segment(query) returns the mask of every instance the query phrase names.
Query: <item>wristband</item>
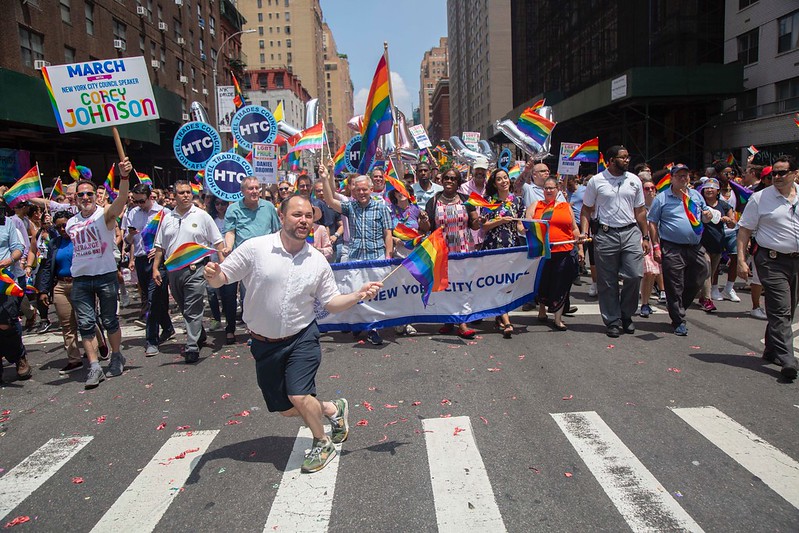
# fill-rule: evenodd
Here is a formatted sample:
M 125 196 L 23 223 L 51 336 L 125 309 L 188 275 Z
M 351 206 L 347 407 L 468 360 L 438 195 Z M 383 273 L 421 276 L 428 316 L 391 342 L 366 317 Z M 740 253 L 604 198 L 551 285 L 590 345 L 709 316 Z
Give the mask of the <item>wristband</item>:
M 654 251 L 655 250 L 659 250 L 661 248 L 659 244 L 657 243 L 656 242 L 653 246 Z

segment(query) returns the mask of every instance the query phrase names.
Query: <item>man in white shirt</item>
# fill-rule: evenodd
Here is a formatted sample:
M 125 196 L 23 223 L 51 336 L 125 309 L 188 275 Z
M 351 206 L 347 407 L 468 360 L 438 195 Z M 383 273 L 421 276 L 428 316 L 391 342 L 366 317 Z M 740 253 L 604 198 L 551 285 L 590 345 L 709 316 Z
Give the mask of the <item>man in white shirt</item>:
M 596 210 L 599 229 L 594 238 L 594 253 L 598 270 L 597 287 L 600 310 L 609 337 L 618 338 L 622 332 L 632 334 L 636 330 L 631 318 L 637 309 L 640 285 L 643 274 L 643 256 L 650 251 L 650 240 L 642 184 L 637 176 L 627 171 L 630 157 L 626 148 L 617 145 L 609 148 L 606 153 L 608 164 L 607 169 L 591 178 L 586 188 L 581 213 L 581 234 L 586 237 L 592 215 Z M 620 295 L 618 287 L 619 277 L 624 282 Z
M 190 184 L 186 181 L 180 180 L 175 183 L 176 205 L 174 211 L 165 214 L 155 238 L 154 245 L 156 251 L 153 263 L 153 280 L 159 287 L 163 282 L 160 267 L 164 258 L 168 259 L 180 245 L 193 242 L 207 247 L 215 247 L 220 256 L 220 260 L 224 260 L 225 244 L 219 228 L 209 214 L 193 204 L 193 192 Z M 168 276 L 170 290 L 183 315 L 187 334 L 187 341 L 183 355 L 187 364 L 196 363 L 199 359 L 199 351 L 207 336 L 202 324 L 206 287 L 202 272 L 207 259 L 203 259 L 187 267 L 170 272 Z
M 212 262 L 205 266 L 205 276 L 212 288 L 243 280 L 248 287 L 243 317 L 252 335 L 251 352 L 256 362 L 257 379 L 270 412 L 278 412 L 287 417 L 301 417 L 313 433 L 313 445 L 302 466 L 302 473 L 315 472 L 325 467 L 337 454 L 335 445 L 344 442 L 348 435 L 348 401 L 342 398 L 327 403 L 316 399 L 315 376 L 321 361 L 318 327 L 315 320 L 317 311 L 341 312 L 363 300 L 373 298 L 383 283 L 367 282 L 359 291 L 344 295 L 340 294 L 331 269 L 323 255 L 305 241 L 313 225 L 313 209 L 309 200 L 294 195 L 281 204 L 279 215 L 282 228 L 278 233 L 251 239 L 235 249 L 222 265 Z M 332 436 L 327 438 L 322 423 L 322 414 L 331 421 Z

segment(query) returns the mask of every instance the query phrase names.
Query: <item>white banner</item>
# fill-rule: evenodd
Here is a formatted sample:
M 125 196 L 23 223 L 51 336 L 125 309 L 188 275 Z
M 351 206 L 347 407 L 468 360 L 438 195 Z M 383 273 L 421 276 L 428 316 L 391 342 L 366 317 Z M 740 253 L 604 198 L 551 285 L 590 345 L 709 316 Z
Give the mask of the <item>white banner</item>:
M 479 150 L 478 144 L 480 140 L 480 132 L 462 132 L 462 141 L 469 149 L 477 151 Z
M 423 125 L 419 124 L 420 125 L 414 125 L 409 127 L 409 130 L 413 137 L 415 142 L 420 150 L 424 150 L 426 148 L 433 147 L 426 132 Z
M 568 157 L 574 150 L 581 145 L 578 143 L 561 142 L 558 166 L 557 171 L 559 175 L 571 175 L 575 176 L 579 175 L 580 162 L 572 160 Z
M 217 121 L 217 131 L 222 132 L 231 132 L 231 121 L 236 112 L 235 102 L 234 104 L 235 90 L 233 86 L 217 86 L 217 110 L 218 114 Z
M 159 115 L 150 81 L 148 69 L 142 56 L 43 67 L 42 71 L 51 99 L 58 127 L 61 133 L 67 133 L 158 119 Z
M 278 148 L 277 144 L 257 143 L 253 143 L 252 152 L 252 163 L 254 171 L 254 175 L 258 178 L 260 183 L 265 184 L 277 184 Z
M 507 249 L 483 251 L 450 255 L 448 273 L 449 288 L 445 291 L 431 293 L 426 309 L 421 300 L 422 287 L 405 268 L 401 268 L 389 278 L 375 299 L 363 302 L 342 313 L 330 314 L 323 309 L 316 310 L 320 331 L 362 330 L 395 326 L 412 323 L 459 323 L 497 316 L 532 300 L 537 291 L 540 270 L 543 265 L 542 258 L 528 259 L 526 246 Z M 332 265 L 340 291 L 345 294 L 359 289 L 365 282 L 381 280 L 399 264 L 401 259 L 355 262 Z

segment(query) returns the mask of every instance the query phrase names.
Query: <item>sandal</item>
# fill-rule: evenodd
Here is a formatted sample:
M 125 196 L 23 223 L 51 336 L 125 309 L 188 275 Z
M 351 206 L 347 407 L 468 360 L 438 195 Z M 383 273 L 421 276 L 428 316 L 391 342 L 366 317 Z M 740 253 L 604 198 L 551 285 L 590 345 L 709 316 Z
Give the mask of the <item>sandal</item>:
M 502 330 L 506 327 L 505 326 L 502 322 L 500 317 L 496 317 L 495 320 L 495 325 L 497 330 Z
M 559 325 L 555 323 L 553 323 L 553 329 L 554 329 L 558 331 L 567 331 L 568 328 L 567 327 L 565 324 L 561 324 Z
M 474 339 L 476 335 L 477 331 L 473 329 L 468 329 L 464 331 L 459 330 L 457 334 L 460 338 L 467 339 Z
M 508 339 L 512 338 L 512 334 L 514 333 L 514 329 L 512 325 L 509 323 L 505 325 L 504 324 L 502 332 L 503 334 L 503 338 Z

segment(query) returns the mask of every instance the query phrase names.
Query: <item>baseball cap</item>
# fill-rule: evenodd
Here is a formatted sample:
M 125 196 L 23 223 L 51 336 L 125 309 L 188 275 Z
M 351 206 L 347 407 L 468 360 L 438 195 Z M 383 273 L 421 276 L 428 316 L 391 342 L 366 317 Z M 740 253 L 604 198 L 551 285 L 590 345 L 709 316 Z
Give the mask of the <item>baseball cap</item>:
M 763 178 L 771 174 L 772 170 L 772 166 L 765 166 L 761 172 L 760 177 Z
M 720 185 L 719 181 L 715 178 L 709 178 L 705 179 L 702 185 L 703 188 L 720 189 Z
M 479 159 L 474 163 L 473 168 L 476 169 L 482 169 L 487 170 L 488 168 L 488 161 L 485 159 Z
M 670 174 L 673 175 L 677 172 L 681 170 L 691 171 L 690 170 L 690 169 L 687 165 L 680 163 L 679 164 L 675 164 L 670 170 Z

